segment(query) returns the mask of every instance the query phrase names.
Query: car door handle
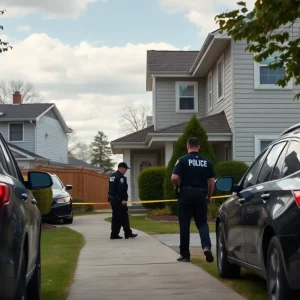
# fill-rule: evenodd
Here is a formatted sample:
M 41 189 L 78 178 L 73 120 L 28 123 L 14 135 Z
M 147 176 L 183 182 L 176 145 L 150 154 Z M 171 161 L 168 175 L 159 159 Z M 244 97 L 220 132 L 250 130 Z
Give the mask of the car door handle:
M 261 195 L 261 199 L 264 201 L 268 200 L 270 198 L 270 194 L 268 193 L 264 193 L 266 194 Z
M 243 204 L 247 201 L 243 198 L 239 198 L 238 201 L 241 206 Z
M 37 201 L 34 199 L 32 199 L 31 202 L 34 206 L 35 205 L 37 204 Z
M 21 197 L 23 201 L 26 201 L 28 199 L 28 195 L 26 193 L 22 193 Z

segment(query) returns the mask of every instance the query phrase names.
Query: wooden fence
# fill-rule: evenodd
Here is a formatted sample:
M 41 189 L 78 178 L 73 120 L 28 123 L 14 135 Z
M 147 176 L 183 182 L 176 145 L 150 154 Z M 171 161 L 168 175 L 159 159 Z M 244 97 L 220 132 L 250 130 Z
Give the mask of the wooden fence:
M 27 170 L 21 169 L 23 176 L 27 176 L 28 171 L 40 171 L 49 173 L 57 175 L 64 184 L 65 185 L 69 184 L 73 186 L 73 188 L 70 192 L 73 199 L 80 199 L 86 202 L 105 202 L 108 204 L 102 205 L 94 205 L 94 209 L 104 209 L 111 208 L 108 202 L 108 191 L 109 177 L 106 175 L 100 174 L 96 172 L 84 169 L 85 168 L 55 168 L 49 167 L 39 166 L 34 169 Z

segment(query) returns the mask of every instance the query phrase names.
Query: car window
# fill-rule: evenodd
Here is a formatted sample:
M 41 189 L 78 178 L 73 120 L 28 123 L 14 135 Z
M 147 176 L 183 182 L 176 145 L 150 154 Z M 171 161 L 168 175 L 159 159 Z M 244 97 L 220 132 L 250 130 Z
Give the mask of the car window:
M 53 189 L 62 189 L 63 187 L 62 183 L 61 182 L 58 178 L 57 176 L 52 176 L 53 183 L 52 188 Z
M 260 154 L 260 155 L 250 169 L 245 177 L 243 184 L 243 189 L 249 188 L 250 187 L 254 185 L 255 183 L 256 176 L 258 169 L 265 157 L 266 151 L 265 151 Z
M 261 169 L 257 179 L 257 184 L 263 183 L 268 181 L 270 180 L 273 169 L 279 157 L 279 156 L 284 148 L 286 146 L 287 142 L 282 142 L 273 146 L 266 159 Z
M 2 153 L 3 159 L 3 163 L 4 163 L 6 167 L 5 166 L 5 171 L 11 176 L 15 178 L 18 178 L 18 175 L 15 167 L 11 157 L 10 157 L 8 148 L 6 146 L 2 139 L 0 143 L 0 148 Z
M 273 171 L 272 175 L 270 179 L 271 181 L 276 180 L 280 180 L 278 179 L 282 178 L 282 172 L 281 172 L 283 168 L 284 163 L 286 154 L 286 150 L 287 146 L 286 146 L 281 153 L 273 170 Z
M 284 162 L 283 171 L 282 169 L 283 177 L 284 177 L 288 176 L 300 170 L 300 143 L 294 140 L 292 140 L 287 150 Z

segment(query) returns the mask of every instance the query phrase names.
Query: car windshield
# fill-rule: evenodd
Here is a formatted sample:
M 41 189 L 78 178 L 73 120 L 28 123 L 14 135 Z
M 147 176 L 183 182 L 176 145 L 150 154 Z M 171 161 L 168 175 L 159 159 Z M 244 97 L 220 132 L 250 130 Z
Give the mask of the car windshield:
M 57 176 L 52 176 L 53 183 L 52 188 L 53 190 L 58 189 L 62 189 L 63 187 L 60 181 Z

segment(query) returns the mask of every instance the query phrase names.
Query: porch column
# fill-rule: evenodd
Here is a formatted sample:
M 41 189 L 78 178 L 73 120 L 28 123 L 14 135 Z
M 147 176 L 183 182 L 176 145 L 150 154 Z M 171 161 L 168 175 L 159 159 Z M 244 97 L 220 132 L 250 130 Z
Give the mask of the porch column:
M 165 166 L 167 166 L 172 156 L 173 152 L 173 142 L 165 142 Z
M 128 189 L 128 199 L 129 201 L 132 200 L 131 187 L 131 181 L 132 183 L 131 176 L 131 169 L 128 169 L 125 176 L 127 177 Z M 125 149 L 123 153 L 123 161 L 127 163 L 127 165 L 131 168 L 133 168 L 133 165 L 131 165 L 130 154 L 130 149 Z M 128 204 L 128 206 L 132 206 L 132 204 Z

